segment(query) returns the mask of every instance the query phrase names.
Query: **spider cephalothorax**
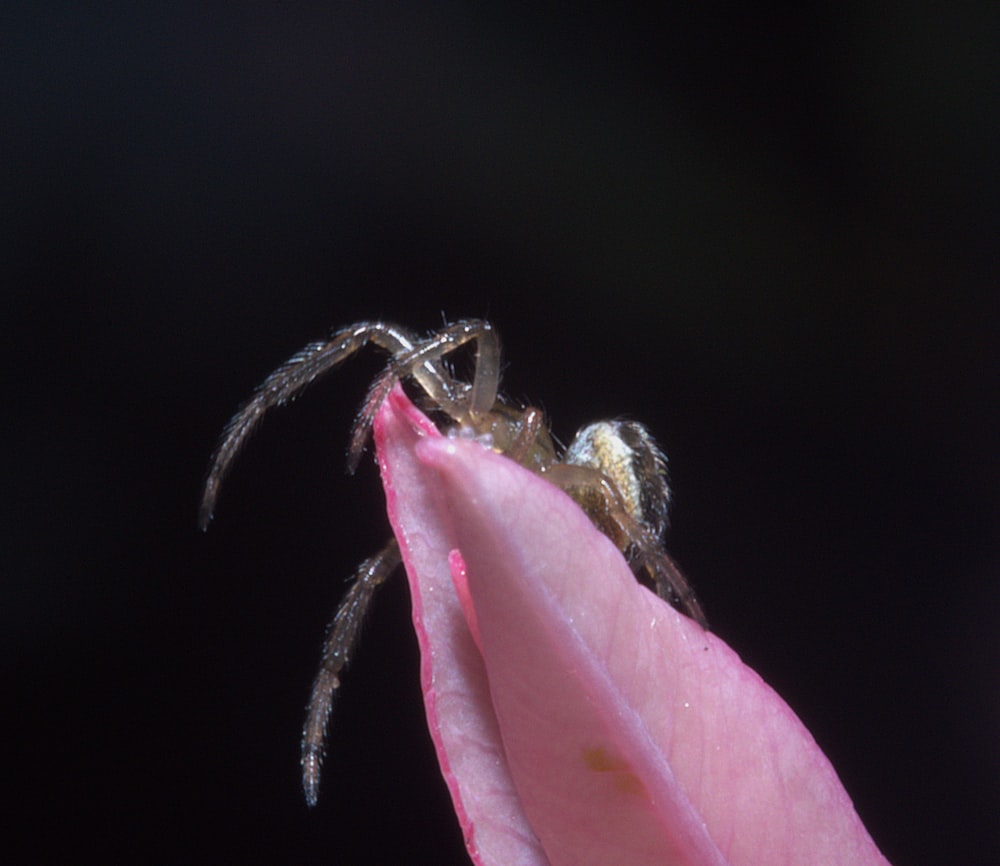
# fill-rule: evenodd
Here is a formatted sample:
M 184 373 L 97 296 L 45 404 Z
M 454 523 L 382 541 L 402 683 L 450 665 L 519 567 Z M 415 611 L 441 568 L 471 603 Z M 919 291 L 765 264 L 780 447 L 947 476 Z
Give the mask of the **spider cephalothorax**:
M 582 428 L 560 456 L 540 409 L 514 406 L 499 397 L 500 350 L 496 333 L 487 321 L 469 320 L 453 323 L 423 338 L 404 328 L 384 322 L 361 322 L 333 333 L 328 340 L 311 343 L 266 378 L 228 424 L 213 455 L 202 498 L 199 523 L 204 530 L 211 519 L 222 480 L 245 441 L 267 410 L 290 401 L 304 388 L 371 342 L 391 355 L 387 368 L 374 382 L 354 424 L 348 458 L 352 472 L 363 451 L 377 411 L 396 382 L 412 382 L 425 409 L 433 413 L 443 431 L 472 436 L 563 488 L 627 557 L 635 574 L 678 609 L 705 626 L 704 614 L 690 586 L 663 547 L 669 497 L 664 456 L 644 426 L 630 421 L 600 421 Z M 302 735 L 303 786 L 308 804 L 316 804 L 326 730 L 340 676 L 356 645 L 364 615 L 377 588 L 401 562 L 397 540 L 391 539 L 379 552 L 361 564 L 328 629 Z M 446 362 L 447 356 L 467 343 L 475 345 L 475 368 L 470 382 L 457 378 Z

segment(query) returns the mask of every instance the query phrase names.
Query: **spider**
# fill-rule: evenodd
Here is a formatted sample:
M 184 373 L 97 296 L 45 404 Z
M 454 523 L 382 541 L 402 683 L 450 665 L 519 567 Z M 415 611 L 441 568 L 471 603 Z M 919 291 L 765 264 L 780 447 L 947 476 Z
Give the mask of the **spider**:
M 267 411 L 290 401 L 317 378 L 329 372 L 371 343 L 391 355 L 386 369 L 375 379 L 354 422 L 348 454 L 348 469 L 352 474 L 360 461 L 377 411 L 396 382 L 405 382 L 447 435 L 472 436 L 564 489 L 625 555 L 635 575 L 668 602 L 707 628 L 703 611 L 692 589 L 662 545 L 670 496 L 664 455 L 643 425 L 629 420 L 600 421 L 583 427 L 561 455 L 541 411 L 531 406 L 521 408 L 499 396 L 500 350 L 496 330 L 484 320 L 461 320 L 421 338 L 409 329 L 385 322 L 360 322 L 335 332 L 326 340 L 310 343 L 268 376 L 228 423 L 212 456 L 200 506 L 199 526 L 204 531 L 211 521 L 222 482 L 247 438 Z M 303 729 L 301 747 L 302 783 L 307 804 L 316 805 L 327 729 L 341 674 L 355 651 L 363 620 L 377 589 L 401 563 L 400 547 L 394 538 L 359 565 L 327 631 Z M 459 379 L 445 359 L 466 344 L 475 346 L 475 368 L 470 382 Z

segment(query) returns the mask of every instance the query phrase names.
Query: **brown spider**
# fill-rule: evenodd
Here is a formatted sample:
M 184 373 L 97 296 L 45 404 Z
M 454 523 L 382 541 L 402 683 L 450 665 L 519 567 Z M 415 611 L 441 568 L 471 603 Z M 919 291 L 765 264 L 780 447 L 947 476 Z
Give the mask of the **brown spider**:
M 422 339 L 405 328 L 382 322 L 361 322 L 333 333 L 328 340 L 311 343 L 270 374 L 228 423 L 212 458 L 200 506 L 199 525 L 204 531 L 211 520 L 222 481 L 245 441 L 268 410 L 286 403 L 317 378 L 330 371 L 371 342 L 392 356 L 385 371 L 374 381 L 353 425 L 347 468 L 354 472 L 365 446 L 376 413 L 393 386 L 400 381 L 412 382 L 424 409 L 434 414 L 443 432 L 474 437 L 564 489 L 626 556 L 636 576 L 679 610 L 708 627 L 701 606 L 684 576 L 662 546 L 670 495 L 664 456 L 644 426 L 632 421 L 600 421 L 582 428 L 560 457 L 541 410 L 532 407 L 518 408 L 499 397 L 500 353 L 497 334 L 486 320 L 457 321 Z M 377 589 L 402 561 L 398 544 L 393 538 L 380 551 L 360 565 L 329 626 L 303 729 L 301 752 L 304 794 L 309 805 L 316 805 L 327 726 L 340 676 L 355 649 L 365 614 Z M 475 344 L 475 369 L 470 383 L 457 378 L 445 358 L 470 342 Z

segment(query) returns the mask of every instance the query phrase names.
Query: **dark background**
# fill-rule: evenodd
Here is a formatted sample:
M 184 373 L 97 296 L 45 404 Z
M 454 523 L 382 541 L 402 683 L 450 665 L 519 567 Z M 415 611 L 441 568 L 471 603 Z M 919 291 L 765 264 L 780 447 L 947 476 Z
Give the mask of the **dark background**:
M 669 451 L 676 497 L 670 546 L 699 590 L 715 629 L 788 700 L 832 759 L 872 835 L 893 864 L 1000 863 L 1000 540 L 997 449 L 998 107 L 1000 6 L 975 13 L 924 2 L 808 4 L 796 12 L 711 2 L 650 17 L 604 6 L 555 12 L 533 3 L 497 12 L 453 4 L 289 3 L 41 5 L 2 13 L 2 170 L 4 442 L 2 657 L 10 845 L 30 845 L 21 862 L 99 853 L 108 862 L 467 863 L 424 726 L 405 582 L 386 588 L 339 703 L 319 808 L 308 812 L 300 795 L 296 748 L 324 626 L 354 565 L 387 535 L 376 471 L 368 461 L 354 480 L 342 473 L 349 420 L 380 360 L 370 352 L 270 419 L 236 468 L 210 534 L 194 530 L 199 485 L 219 429 L 256 382 L 303 344 L 357 318 L 383 317 L 425 330 L 457 317 L 489 316 L 505 339 L 507 393 L 543 404 L 562 438 L 593 417 L 627 415 L 647 422 Z

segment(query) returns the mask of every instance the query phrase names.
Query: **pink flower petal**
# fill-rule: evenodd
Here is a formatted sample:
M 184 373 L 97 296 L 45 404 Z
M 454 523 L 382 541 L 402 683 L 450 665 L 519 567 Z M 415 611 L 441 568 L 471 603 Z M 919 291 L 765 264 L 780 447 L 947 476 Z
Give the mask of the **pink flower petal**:
M 886 864 L 857 816 L 831 765 L 791 710 L 727 646 L 638 584 L 615 547 L 566 495 L 541 478 L 473 442 L 444 439 L 397 388 L 379 412 L 375 434 L 391 522 L 403 550 L 422 655 L 422 678 L 430 728 L 472 857 L 480 866 L 622 864 Z

